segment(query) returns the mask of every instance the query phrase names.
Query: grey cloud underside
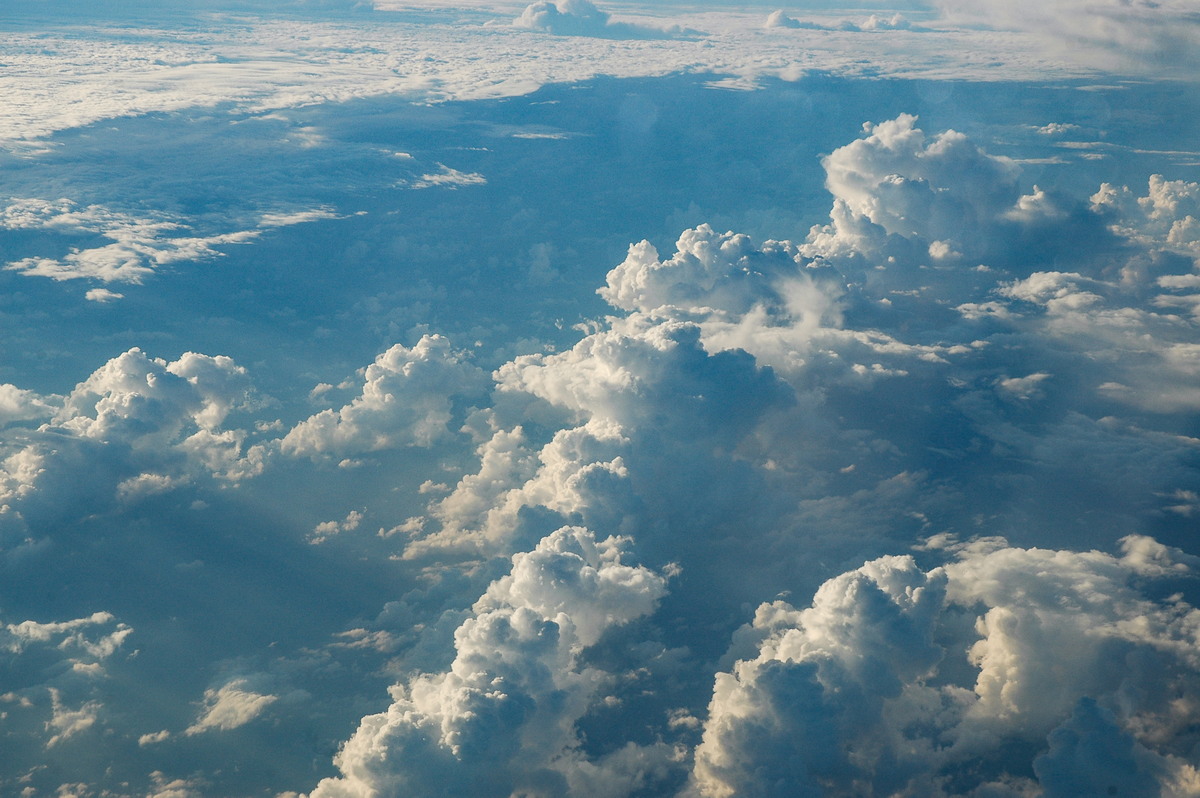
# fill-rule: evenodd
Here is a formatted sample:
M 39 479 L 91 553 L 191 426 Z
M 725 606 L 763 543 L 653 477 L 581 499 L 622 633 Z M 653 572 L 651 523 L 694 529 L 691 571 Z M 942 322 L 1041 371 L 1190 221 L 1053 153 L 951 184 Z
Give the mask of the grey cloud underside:
M 475 795 L 961 795 L 1196 794 L 1197 772 L 1197 451 L 1200 176 L 1184 143 L 1199 118 L 1178 88 L 837 80 L 764 81 L 756 92 L 714 92 L 710 75 L 549 86 L 526 97 L 418 106 L 382 97 L 264 112 L 235 107 L 112 120 L 55 135 L 46 153 L 7 160 L 15 190 L 2 207 L 5 360 L 0 365 L 0 726 L 6 752 L 0 792 L 28 785 L 43 794 L 392 796 L 453 791 Z

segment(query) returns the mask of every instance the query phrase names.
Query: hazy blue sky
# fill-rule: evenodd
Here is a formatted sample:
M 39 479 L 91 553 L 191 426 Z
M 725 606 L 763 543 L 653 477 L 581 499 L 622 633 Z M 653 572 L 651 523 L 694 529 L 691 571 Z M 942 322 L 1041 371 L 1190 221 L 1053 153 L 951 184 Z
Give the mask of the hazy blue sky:
M 1200 20 L 1188 2 L 950 0 L 892 5 L 653 3 L 149 0 L 88 3 L 12 0 L 0 28 L 0 795 L 93 798 L 488 796 L 1200 796 L 1200 221 Z

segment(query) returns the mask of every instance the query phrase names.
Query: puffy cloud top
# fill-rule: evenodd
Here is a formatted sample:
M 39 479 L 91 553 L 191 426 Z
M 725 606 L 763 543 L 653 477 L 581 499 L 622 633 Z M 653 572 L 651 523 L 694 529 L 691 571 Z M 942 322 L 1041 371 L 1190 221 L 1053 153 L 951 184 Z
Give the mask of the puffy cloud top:
M 1154 571 L 1175 572 L 1174 555 L 1146 537 L 1125 540 L 1125 555 L 1013 548 L 994 538 L 956 546 L 956 560 L 926 573 L 909 557 L 886 557 L 824 583 L 805 611 L 778 602 L 760 607 L 748 632 L 759 639 L 757 656 L 739 660 L 730 672 L 718 675 L 701 746 L 697 750 L 690 790 L 702 796 L 909 792 L 946 796 L 1008 786 L 1006 794 L 1032 794 L 1039 785 L 1019 774 L 1033 768 L 1047 795 L 1103 794 L 1109 785 L 1127 785 L 1137 794 L 1185 794 L 1198 775 L 1175 736 L 1200 695 L 1197 648 L 1200 611 L 1173 599 L 1160 603 L 1141 595 L 1136 577 Z M 1018 741 L 1032 752 L 1032 760 L 1004 750 Z M 1163 565 L 1147 570 L 1143 555 L 1152 550 Z
M 984 226 L 1013 206 L 1018 199 L 1017 166 L 1007 159 L 986 154 L 961 133 L 946 130 L 930 139 L 915 125 L 917 117 L 902 113 L 896 119 L 864 127 L 867 136 L 834 151 L 822 161 L 827 173 L 826 184 L 836 201 L 853 213 L 884 229 L 888 233 L 934 241 L 957 241 L 965 230 L 974 230 Z
M 574 725 L 594 700 L 606 677 L 602 671 L 580 666 L 579 653 L 609 629 L 651 612 L 666 590 L 666 578 L 643 567 L 625 565 L 620 560 L 629 541 L 614 538 L 598 541 L 589 530 L 567 526 L 546 537 L 530 552 L 513 556 L 511 573 L 491 585 L 455 633 L 455 659 L 445 673 L 419 675 L 392 688 L 394 702 L 386 713 L 366 717 L 336 759 L 343 777 L 322 781 L 312 798 L 344 798 L 406 793 L 429 794 L 448 790 L 483 796 L 507 796 L 515 792 L 566 794 L 585 762 Z M 594 779 L 595 764 L 583 769 Z
M 484 373 L 468 361 L 464 354 L 452 349 L 449 341 L 441 335 L 425 335 L 411 348 L 396 344 L 381 354 L 365 370 L 362 394 L 338 410 L 325 410 L 295 426 L 282 441 L 283 452 L 298 456 L 317 456 L 325 454 L 344 456 L 406 446 L 427 446 L 447 432 L 453 397 L 480 392 L 485 388 Z

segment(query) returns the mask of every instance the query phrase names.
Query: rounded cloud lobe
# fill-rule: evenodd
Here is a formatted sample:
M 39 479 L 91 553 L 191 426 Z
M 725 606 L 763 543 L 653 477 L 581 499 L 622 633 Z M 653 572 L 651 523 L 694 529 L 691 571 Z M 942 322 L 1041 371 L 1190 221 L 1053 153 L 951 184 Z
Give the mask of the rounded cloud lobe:
M 411 348 L 396 344 L 381 354 L 365 370 L 362 394 L 337 411 L 328 409 L 298 424 L 281 441 L 284 453 L 299 456 L 339 455 L 343 456 L 406 446 L 429 446 L 439 437 L 448 433 L 447 425 L 451 418 L 451 396 L 480 392 L 485 388 L 483 372 L 467 361 L 464 354 L 453 350 L 445 336 L 425 335 Z
M 1147 600 L 1135 586 L 1142 571 L 1128 553 L 1149 541 L 1126 539 L 1126 556 L 1013 548 L 998 540 L 956 547 L 956 560 L 924 573 L 910 557 L 884 557 L 823 584 L 806 610 L 780 602 L 761 606 L 746 634 L 760 638 L 756 655 L 739 660 L 729 672 L 718 674 L 689 789 L 699 796 L 854 793 L 956 795 L 972 782 L 1004 794 L 1063 794 L 1185 794 L 1199 775 L 1186 754 L 1196 740 L 1180 731 L 1197 698 L 1196 609 L 1185 604 Z M 1010 753 L 1024 746 L 1038 752 L 1031 761 Z
M 596 770 L 604 764 L 586 761 L 574 724 L 598 698 L 609 675 L 579 662 L 583 649 L 596 643 L 607 630 L 651 613 L 666 589 L 666 578 L 643 567 L 622 564 L 621 558 L 628 541 L 612 538 L 598 541 L 590 530 L 566 526 L 543 539 L 532 551 L 513 556 L 510 574 L 492 583 L 454 634 L 455 658 L 446 672 L 418 675 L 392 689 L 394 702 L 385 714 L 368 716 L 336 758 L 344 777 L 321 782 L 312 798 L 335 798 L 449 790 L 500 796 L 529 791 L 562 794 L 602 781 Z M 663 752 L 652 749 L 640 759 L 663 759 Z M 628 757 L 616 757 L 618 769 Z

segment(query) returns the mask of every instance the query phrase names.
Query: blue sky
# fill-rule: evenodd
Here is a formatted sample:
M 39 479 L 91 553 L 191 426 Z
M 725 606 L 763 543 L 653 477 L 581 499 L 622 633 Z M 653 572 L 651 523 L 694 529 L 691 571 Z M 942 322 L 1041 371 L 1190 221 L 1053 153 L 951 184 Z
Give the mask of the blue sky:
M 1200 398 L 1200 104 L 1192 75 L 1200 24 L 1186 5 L 938 3 L 919 6 L 524 3 L 108 3 L 88 10 L 28 1 L 0 25 L 0 171 L 0 788 L 0 794 L 66 796 L 415 796 L 1184 795 L 1200 793 L 1198 618 Z

